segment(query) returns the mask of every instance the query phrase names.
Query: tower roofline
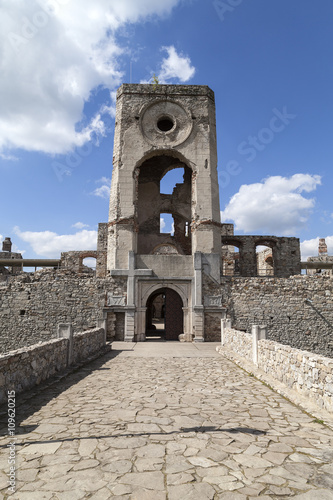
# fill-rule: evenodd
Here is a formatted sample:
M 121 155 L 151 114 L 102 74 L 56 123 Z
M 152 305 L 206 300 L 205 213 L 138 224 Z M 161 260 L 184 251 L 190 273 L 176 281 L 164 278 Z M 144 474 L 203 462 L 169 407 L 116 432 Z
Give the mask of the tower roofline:
M 124 83 L 118 88 L 117 95 L 117 99 L 121 96 L 125 94 L 138 94 L 143 95 L 143 94 L 155 96 L 163 96 L 164 98 L 167 96 L 204 96 L 209 98 L 214 101 L 214 92 L 206 85 L 178 85 L 156 84 L 128 84 Z

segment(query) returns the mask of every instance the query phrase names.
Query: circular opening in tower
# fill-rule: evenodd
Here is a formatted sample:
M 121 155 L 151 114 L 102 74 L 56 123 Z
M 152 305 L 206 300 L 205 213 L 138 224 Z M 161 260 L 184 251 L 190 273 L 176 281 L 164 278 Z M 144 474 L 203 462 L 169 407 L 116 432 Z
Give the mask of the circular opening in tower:
M 159 130 L 163 132 L 167 132 L 171 130 L 174 126 L 174 122 L 170 117 L 164 116 L 165 117 L 161 117 L 157 122 L 157 126 Z

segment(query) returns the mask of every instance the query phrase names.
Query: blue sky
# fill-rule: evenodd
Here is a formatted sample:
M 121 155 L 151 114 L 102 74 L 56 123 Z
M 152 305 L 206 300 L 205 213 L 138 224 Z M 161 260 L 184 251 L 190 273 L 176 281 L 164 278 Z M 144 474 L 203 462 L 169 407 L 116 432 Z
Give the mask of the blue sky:
M 316 3 L 310 0 L 158 0 L 44 0 L 3 0 L 0 4 L 1 52 L 0 107 L 1 237 L 10 236 L 17 250 L 24 252 L 24 257 L 59 257 L 61 251 L 96 248 L 97 223 L 107 221 L 109 189 L 112 173 L 115 91 L 122 82 L 149 82 L 155 72 L 163 82 L 209 85 L 215 92 L 217 117 L 218 163 L 222 220 L 235 223 L 235 232 L 239 234 L 274 234 L 300 237 L 304 257 L 317 254 L 318 237 L 326 237 L 329 253 L 333 253 L 332 163 L 333 159 L 332 123 L 333 67 L 333 4 L 331 0 L 321 0 Z

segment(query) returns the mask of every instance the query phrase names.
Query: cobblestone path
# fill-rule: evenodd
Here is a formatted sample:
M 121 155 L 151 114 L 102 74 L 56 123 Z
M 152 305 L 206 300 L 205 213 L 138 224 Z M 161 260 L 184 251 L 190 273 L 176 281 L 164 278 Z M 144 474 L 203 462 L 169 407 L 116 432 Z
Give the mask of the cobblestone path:
M 114 344 L 114 351 L 34 396 L 16 408 L 21 425 L 17 428 L 17 492 L 7 498 L 8 438 L 1 437 L 0 498 L 37 500 L 42 499 L 74 500 L 78 499 L 193 500 L 219 499 L 224 500 L 270 499 L 333 500 L 333 431 L 322 425 L 226 359 L 215 352 L 215 344 L 145 343 L 139 344 Z

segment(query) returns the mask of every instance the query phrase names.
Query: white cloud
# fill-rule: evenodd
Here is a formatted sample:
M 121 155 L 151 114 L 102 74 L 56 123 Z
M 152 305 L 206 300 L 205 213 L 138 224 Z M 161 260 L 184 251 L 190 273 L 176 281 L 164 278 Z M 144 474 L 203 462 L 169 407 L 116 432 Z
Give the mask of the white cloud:
M 60 235 L 56 233 L 49 231 L 31 232 L 33 231 L 21 231 L 18 227 L 14 227 L 14 233 L 21 239 L 30 244 L 34 252 L 41 257 L 50 258 L 59 258 L 61 253 L 62 252 L 76 250 L 95 250 L 97 247 L 97 231 L 82 230 L 74 234 Z
M 82 229 L 86 227 L 88 227 L 90 226 L 81 222 L 78 222 L 74 224 L 71 226 L 78 229 Z
M 302 192 L 310 193 L 316 189 L 317 185 L 321 184 L 321 176 L 306 174 L 295 174 L 289 178 L 278 176 L 271 176 L 259 183 L 241 186 L 238 192 L 230 200 L 224 211 L 221 212 L 221 221 L 234 221 L 236 230 L 241 230 L 245 232 L 265 232 L 269 234 L 284 235 L 293 235 L 305 225 L 309 218 L 316 201 L 313 198 L 309 199 L 302 196 Z
M 105 199 L 109 199 L 110 195 L 111 179 L 111 178 L 102 177 L 102 178 L 95 182 L 97 183 L 101 183 L 102 185 L 94 190 L 91 194 Z
M 0 4 L 0 84 L 1 106 L 0 129 L 0 151 L 16 148 L 49 153 L 66 153 L 90 140 L 93 136 L 105 134 L 104 117 L 114 113 L 112 102 L 115 88 L 120 84 L 122 75 L 117 60 L 123 50 L 116 41 L 116 30 L 125 24 L 137 22 L 155 16 L 167 15 L 181 0 L 123 0 L 119 1 L 101 0 L 47 0 L 14 0 L 3 0 Z M 93 92 L 105 87 L 110 90 L 110 102 L 103 106 L 88 123 L 82 112 Z
M 301 242 L 301 251 L 302 261 L 306 261 L 308 257 L 318 256 L 319 237 Z M 325 238 L 327 246 L 328 251 L 328 255 L 333 255 L 333 236 L 326 236 Z M 320 236 L 320 238 L 324 237 L 325 236 Z
M 158 75 L 158 79 L 160 83 L 168 83 L 168 80 L 178 79 L 182 82 L 186 82 L 194 76 L 195 72 L 195 68 L 191 65 L 191 61 L 189 57 L 183 55 L 182 53 L 178 54 L 174 46 L 170 46 L 161 48 L 166 51 L 168 55 L 162 62 L 161 69 Z
M 17 161 L 18 159 L 17 157 L 9 154 L 1 153 L 0 151 L 0 157 L 2 160 L 9 161 Z
M 164 218 L 160 218 L 160 232 L 164 232 L 163 230 L 165 227 L 166 226 Z

